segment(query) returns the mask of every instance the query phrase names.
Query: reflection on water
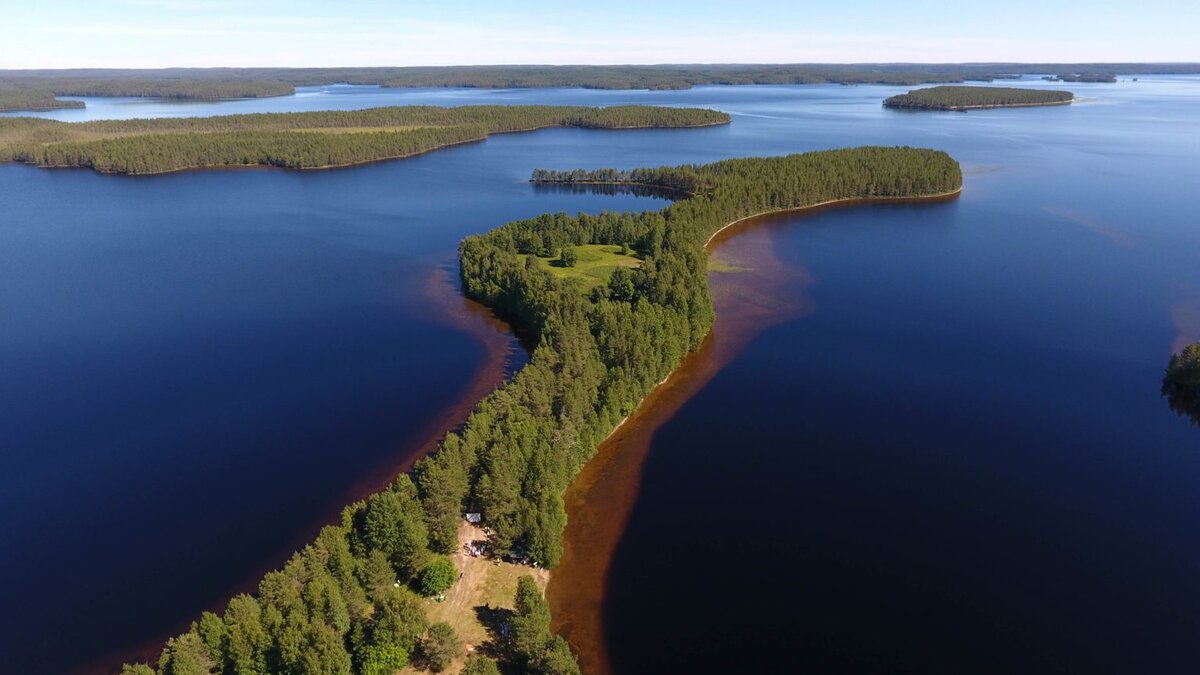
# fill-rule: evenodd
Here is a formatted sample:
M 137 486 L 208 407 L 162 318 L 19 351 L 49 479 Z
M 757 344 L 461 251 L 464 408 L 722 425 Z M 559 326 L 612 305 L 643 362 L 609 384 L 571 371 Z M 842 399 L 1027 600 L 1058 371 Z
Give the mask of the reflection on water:
M 1170 409 L 1182 417 L 1189 418 L 1194 426 L 1200 426 L 1200 391 L 1193 387 L 1186 387 L 1164 379 L 1162 385 L 1162 396 L 1166 398 Z
M 532 184 L 535 192 L 541 194 L 593 194 L 613 196 L 618 195 L 632 195 L 640 197 L 655 197 L 660 199 L 669 200 L 677 199 L 681 196 L 679 192 L 659 187 L 609 183 L 591 183 L 587 184 L 573 183 L 546 183 L 536 182 Z

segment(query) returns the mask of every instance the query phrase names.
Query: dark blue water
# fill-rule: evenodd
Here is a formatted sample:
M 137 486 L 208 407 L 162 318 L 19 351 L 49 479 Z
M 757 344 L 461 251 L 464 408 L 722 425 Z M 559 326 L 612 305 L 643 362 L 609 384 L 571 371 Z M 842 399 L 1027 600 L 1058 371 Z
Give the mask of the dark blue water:
M 656 434 L 629 527 L 615 557 L 604 620 L 616 672 L 892 672 L 935 673 L 1196 672 L 1200 655 L 1200 433 L 1160 398 L 1161 375 L 1171 349 L 1200 337 L 1200 239 L 1192 207 L 1194 186 L 1200 185 L 1200 99 L 1172 104 L 1141 99 L 1122 105 L 1078 107 L 1070 129 L 1048 116 L 933 119 L 950 130 L 941 146 L 967 161 L 966 191 L 958 202 L 943 205 L 863 207 L 777 220 L 771 230 L 775 256 L 800 273 L 778 295 L 806 299 L 810 312 L 765 331 Z
M 1189 187 L 1200 184 L 1200 78 L 1144 78 L 1138 83 L 1071 86 L 1083 99 L 1070 107 L 947 114 L 900 113 L 879 107 L 892 87 L 708 87 L 682 92 L 382 90 L 331 88 L 286 98 L 211 104 L 116 101 L 58 113 L 116 117 L 362 107 L 411 103 L 643 103 L 718 107 L 735 114 L 729 127 L 687 131 L 590 132 L 564 129 L 506 136 L 409 160 L 329 172 L 235 171 L 131 179 L 0 166 L 0 522 L 5 585 L 0 635 L 10 668 L 55 670 L 158 637 L 223 598 L 289 550 L 365 479 L 411 454 L 414 432 L 458 400 L 485 357 L 477 334 L 446 317 L 462 299 L 443 292 L 459 238 L 545 211 L 660 207 L 650 199 L 533 190 L 524 180 L 532 168 L 662 165 L 871 143 L 923 145 L 948 150 L 965 164 L 967 189 L 955 205 L 836 212 L 778 227 L 777 254 L 810 274 L 815 313 L 765 332 L 660 433 L 648 463 L 644 490 L 616 563 L 607 615 L 614 662 L 623 673 L 751 663 L 771 669 L 1007 670 L 1067 665 L 1188 664 L 1200 621 L 1200 550 L 1191 543 L 1200 492 L 1197 432 L 1158 399 L 1158 379 L 1172 346 L 1200 337 L 1200 244 Z
M 481 340 L 498 330 L 456 294 L 455 249 L 460 238 L 512 219 L 562 209 L 652 208 L 657 199 L 534 191 L 524 180 L 533 167 L 548 161 L 510 137 L 405 161 L 316 174 L 263 171 L 208 172 L 135 179 L 103 177 L 84 170 L 52 171 L 0 165 L 0 188 L 5 214 L 0 223 L 0 439 L 0 572 L 6 580 L 0 616 L 5 672 L 53 672 L 167 634 L 279 562 L 366 486 L 380 486 L 437 430 L 429 427 L 465 396 L 488 355 Z

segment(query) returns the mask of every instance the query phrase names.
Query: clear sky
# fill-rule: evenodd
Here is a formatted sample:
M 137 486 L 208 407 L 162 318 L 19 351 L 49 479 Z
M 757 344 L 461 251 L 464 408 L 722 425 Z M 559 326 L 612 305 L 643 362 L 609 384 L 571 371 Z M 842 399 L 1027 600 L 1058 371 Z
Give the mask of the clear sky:
M 1039 0 L 979 3 L 972 0 L 831 0 L 819 3 L 799 0 L 650 0 L 579 3 L 518 0 L 445 0 L 438 2 L 358 0 L 6 0 L 0 27 L 0 68 L 224 66 L 305 66 L 619 63 L 1080 61 L 1200 61 L 1200 3 L 1193 0 Z

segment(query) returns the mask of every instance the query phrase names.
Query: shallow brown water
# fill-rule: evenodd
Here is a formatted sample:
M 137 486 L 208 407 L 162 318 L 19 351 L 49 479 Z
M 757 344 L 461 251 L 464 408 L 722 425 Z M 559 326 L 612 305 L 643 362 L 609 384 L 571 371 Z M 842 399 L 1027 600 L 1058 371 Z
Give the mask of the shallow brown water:
M 556 632 L 563 634 L 577 652 L 583 673 L 612 673 L 606 650 L 603 622 L 603 603 L 610 564 L 638 494 L 642 468 L 656 431 L 761 331 L 781 321 L 801 316 L 812 309 L 807 297 L 785 297 L 781 290 L 805 282 L 806 271 L 785 267 L 773 254 L 769 231 L 773 218 L 767 217 L 738 224 L 721 232 L 711 243 L 709 282 L 717 314 L 713 329 L 697 351 L 686 356 L 679 367 L 643 401 L 634 414 L 598 447 L 596 455 L 587 463 L 564 496 L 568 516 L 563 561 L 553 574 L 547 592 Z

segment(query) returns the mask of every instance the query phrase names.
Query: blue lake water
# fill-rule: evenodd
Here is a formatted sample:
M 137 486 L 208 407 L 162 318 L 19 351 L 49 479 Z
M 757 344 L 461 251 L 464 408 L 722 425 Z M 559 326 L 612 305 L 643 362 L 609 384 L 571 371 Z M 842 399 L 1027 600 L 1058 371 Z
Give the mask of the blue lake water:
M 810 311 L 764 331 L 659 432 L 647 461 L 643 489 L 613 568 L 605 620 L 617 672 L 657 672 L 705 667 L 923 672 L 1129 670 L 1180 672 L 1200 662 L 1200 545 L 1193 533 L 1200 511 L 1200 433 L 1159 399 L 1159 378 L 1171 350 L 1200 337 L 1200 238 L 1192 193 L 1200 181 L 1200 77 L 1142 77 L 1138 83 L 1063 85 L 1081 98 L 1070 107 L 925 114 L 881 109 L 896 87 L 707 87 L 679 92 L 400 90 L 352 87 L 304 88 L 295 97 L 201 104 L 89 99 L 89 108 L 45 114 L 62 119 L 356 108 L 381 105 L 499 103 L 696 105 L 732 112 L 734 124 L 707 130 L 610 132 L 555 130 L 505 136 L 408 160 L 327 172 L 231 171 L 131 179 L 0 165 L 0 374 L 0 561 L 6 579 L 2 641 L 17 671 L 58 670 L 154 639 L 216 603 L 286 552 L 362 480 L 411 452 L 414 431 L 457 401 L 485 359 L 478 334 L 444 318 L 462 300 L 445 290 L 458 240 L 511 219 L 549 211 L 660 208 L 657 199 L 536 191 L 524 182 L 531 169 L 675 164 L 864 144 L 917 145 L 947 150 L 964 164 L 966 189 L 951 205 L 860 208 L 780 221 L 771 233 L 775 256 L 799 273 L 779 292 L 805 300 Z

